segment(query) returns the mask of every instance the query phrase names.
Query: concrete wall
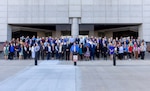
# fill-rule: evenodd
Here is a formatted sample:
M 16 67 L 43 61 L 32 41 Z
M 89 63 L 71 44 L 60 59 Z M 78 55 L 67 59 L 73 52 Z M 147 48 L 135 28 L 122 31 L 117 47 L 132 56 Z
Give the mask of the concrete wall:
M 133 23 L 142 24 L 142 26 L 140 29 L 140 37 L 145 39 L 146 41 L 150 41 L 150 31 L 149 33 L 150 27 L 150 0 L 0 0 L 0 33 L 2 41 L 7 40 L 5 39 L 10 39 L 11 35 L 11 34 L 8 33 L 11 31 L 7 25 L 8 24 L 59 24 L 70 24 L 70 19 L 73 17 L 77 17 L 81 19 L 80 22 L 82 24 L 97 24 L 95 23 L 102 24 L 124 24 L 128 23 L 132 24 Z
M 7 40 L 10 40 L 11 35 L 10 31 L 11 33 L 11 29 L 10 26 L 7 25 L 8 21 L 7 23 L 7 15 L 8 11 L 7 13 L 8 6 L 7 8 L 7 0 L 0 0 L 0 42 L 3 42 Z

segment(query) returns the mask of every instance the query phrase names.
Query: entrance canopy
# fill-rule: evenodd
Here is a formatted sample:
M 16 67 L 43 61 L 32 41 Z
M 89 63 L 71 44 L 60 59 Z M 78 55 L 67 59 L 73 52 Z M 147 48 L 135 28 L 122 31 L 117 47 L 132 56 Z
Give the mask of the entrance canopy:
M 44 36 L 42 37 L 49 36 L 56 37 L 67 36 L 71 36 L 72 34 L 72 25 L 70 24 L 10 24 L 12 28 L 12 33 L 13 37 L 25 36 L 29 35 L 30 36 L 34 35 L 37 36 Z M 82 36 L 87 36 L 104 37 L 102 36 L 114 37 L 127 36 L 136 35 L 137 38 L 138 34 L 138 28 L 140 24 L 79 24 L 79 32 L 78 34 Z

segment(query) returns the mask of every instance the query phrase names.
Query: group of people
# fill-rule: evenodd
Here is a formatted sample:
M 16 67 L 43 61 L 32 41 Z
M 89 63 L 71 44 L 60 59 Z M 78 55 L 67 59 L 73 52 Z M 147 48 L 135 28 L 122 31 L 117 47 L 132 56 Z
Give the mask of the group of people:
M 66 60 L 72 60 L 73 56 L 73 54 L 77 54 L 79 60 L 93 60 L 98 59 L 96 60 L 102 59 L 107 60 L 107 58 L 108 58 L 112 59 L 114 54 L 116 54 L 118 59 L 122 60 L 123 59 L 136 59 L 140 58 L 144 60 L 146 49 L 146 44 L 143 39 L 142 41 L 140 38 L 135 39 L 132 37 L 124 37 L 112 39 L 114 38 L 110 37 L 112 38 L 102 37 L 92 37 L 94 36 L 88 37 L 84 37 L 78 38 L 80 37 L 74 38 L 73 37 L 67 38 L 59 38 L 45 37 L 41 37 L 41 38 L 37 36 L 38 37 L 33 36 L 31 39 L 28 35 L 27 37 L 22 36 L 22 37 L 15 39 L 13 38 L 10 42 L 6 41 L 4 45 L 4 50 L 3 48 L 5 59 L 11 59 L 9 60 L 16 59 L 34 59 L 37 52 L 37 59 L 42 60 L 49 60 L 53 59 Z

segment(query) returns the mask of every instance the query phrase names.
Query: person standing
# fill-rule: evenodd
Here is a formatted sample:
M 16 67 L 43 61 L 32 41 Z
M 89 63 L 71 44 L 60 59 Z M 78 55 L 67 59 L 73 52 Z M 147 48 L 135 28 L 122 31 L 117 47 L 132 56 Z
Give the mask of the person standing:
M 140 48 L 141 58 L 143 61 L 145 56 L 146 47 L 142 41 Z
M 19 56 L 19 50 L 20 46 L 19 43 L 16 43 L 15 49 L 16 53 L 16 57 L 18 60 Z
M 90 59 L 90 50 L 89 46 L 86 46 L 84 50 L 85 52 L 84 57 L 85 55 L 86 60 L 89 61 Z
M 40 51 L 40 47 L 37 42 L 36 45 L 34 49 L 35 53 L 35 65 L 37 65 L 38 55 L 39 49 Z
M 41 59 L 44 60 L 45 47 L 43 43 L 41 41 L 40 51 L 41 55 Z
M 27 45 L 24 45 L 23 49 L 23 53 L 24 59 L 27 59 Z
M 96 50 L 96 56 L 99 60 L 100 56 L 100 46 L 98 42 L 95 50 Z
M 20 45 L 19 52 L 19 59 L 21 60 L 23 57 L 23 53 L 24 49 L 23 51 L 23 45 Z
M 59 57 L 58 51 L 59 49 L 59 45 L 57 43 L 55 47 L 56 59 L 60 58 Z
M 27 50 L 27 58 L 30 59 L 30 49 L 29 45 L 26 46 Z
M 47 56 L 47 60 L 51 59 L 50 58 L 51 48 L 50 44 L 46 44 L 48 45 L 45 47 L 46 54 Z
M 66 48 L 66 60 L 69 60 L 70 52 L 70 45 L 67 41 Z
M 55 44 L 53 42 L 52 46 L 51 50 L 52 48 L 52 59 L 54 59 L 55 49 Z
M 119 59 L 122 60 L 123 58 L 124 49 L 121 43 L 119 46 L 119 53 L 118 51 L 119 55 Z
M 63 57 L 63 47 L 61 43 L 59 45 L 58 55 L 59 53 L 59 59 L 62 59 Z
M 8 58 L 9 48 L 8 44 L 6 44 L 3 49 L 5 60 L 9 59 Z
M 125 41 L 123 46 L 124 50 L 124 59 L 126 60 L 127 59 L 128 51 L 128 46 Z
M 131 41 L 130 42 L 128 48 L 128 50 L 129 60 L 131 60 L 131 56 L 133 52 L 133 45 Z
M 93 45 L 93 41 L 90 46 L 90 58 L 91 60 L 95 60 L 95 48 L 96 48 L 94 44 Z
M 35 44 L 34 44 L 31 49 L 32 57 L 34 60 L 35 56 Z
M 70 56 L 72 60 L 73 56 L 73 55 L 77 55 L 79 50 L 79 49 L 78 45 L 74 42 L 70 49 L 71 52 L 71 56 Z
M 105 61 L 106 60 L 107 60 L 108 49 L 106 45 L 107 44 L 104 44 L 102 50 L 103 56 Z
M 80 58 L 80 60 L 83 60 L 83 44 L 80 44 L 79 49 L 79 53 L 78 51 Z
M 13 44 L 11 43 L 9 47 L 10 56 L 10 60 L 13 60 L 14 55 L 15 51 L 15 48 Z
M 115 50 L 115 46 L 112 45 L 112 43 L 110 43 L 109 50 L 110 58 L 113 59 L 113 57 Z
M 133 49 L 135 59 L 138 59 L 138 46 L 136 42 L 134 42 Z

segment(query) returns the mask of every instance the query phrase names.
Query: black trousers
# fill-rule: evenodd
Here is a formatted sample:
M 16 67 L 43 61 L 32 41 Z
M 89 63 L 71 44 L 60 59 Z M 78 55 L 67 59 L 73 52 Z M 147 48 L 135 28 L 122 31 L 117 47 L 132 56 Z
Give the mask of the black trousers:
M 10 52 L 10 60 L 13 60 L 14 54 L 14 52 Z
M 54 55 L 55 51 L 52 51 L 52 57 L 54 57 Z
M 27 60 L 27 54 L 26 50 L 23 54 L 25 60 L 26 58 Z
M 120 60 L 123 59 L 123 53 L 119 53 L 118 57 Z
M 131 59 L 131 53 L 128 53 L 129 58 Z
M 38 60 L 37 62 L 38 58 L 38 52 L 35 52 L 35 65 L 39 64 L 38 63 Z
M 70 52 L 68 51 L 66 51 L 66 60 L 69 60 L 70 54 Z
M 145 54 L 145 52 L 143 51 L 141 51 L 141 59 L 144 60 Z
M 79 54 L 80 58 L 80 60 L 83 60 L 83 54 Z
M 58 53 L 59 57 L 59 59 L 62 59 L 63 54 L 62 53 Z
M 105 52 L 103 53 L 104 59 L 105 60 L 107 60 L 107 52 Z
M 44 60 L 44 51 L 41 51 L 41 59 Z
M 99 58 L 100 56 L 100 52 L 96 52 L 96 57 Z

